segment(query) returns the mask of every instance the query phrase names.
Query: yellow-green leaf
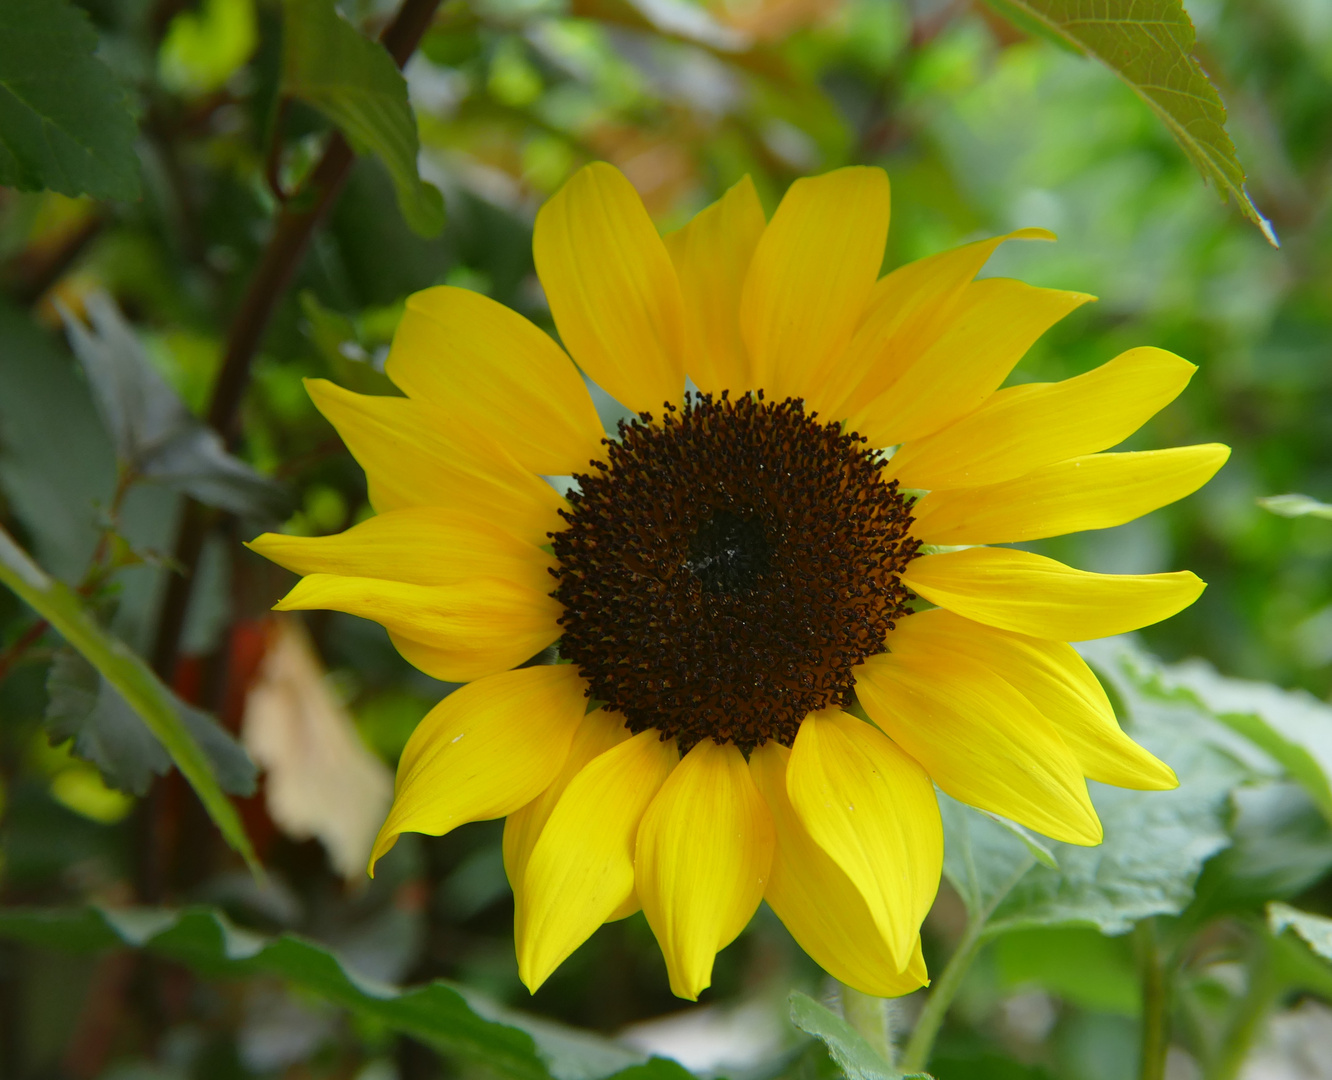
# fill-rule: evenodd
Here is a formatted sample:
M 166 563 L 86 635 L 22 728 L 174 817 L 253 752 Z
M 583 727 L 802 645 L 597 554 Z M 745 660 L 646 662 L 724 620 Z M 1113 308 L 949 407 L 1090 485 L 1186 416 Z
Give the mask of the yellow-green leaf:
M 420 178 L 418 170 L 419 137 L 404 78 L 383 46 L 364 37 L 335 10 L 333 0 L 284 0 L 283 92 L 317 108 L 340 128 L 357 152 L 372 152 L 383 162 L 392 179 L 400 208 L 411 229 L 424 236 L 436 235 L 444 225 L 444 210 L 441 192 Z

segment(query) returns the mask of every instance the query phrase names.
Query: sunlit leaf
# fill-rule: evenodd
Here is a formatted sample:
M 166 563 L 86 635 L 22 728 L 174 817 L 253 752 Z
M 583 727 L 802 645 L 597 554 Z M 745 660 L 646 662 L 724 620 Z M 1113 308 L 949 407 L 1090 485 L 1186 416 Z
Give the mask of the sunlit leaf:
M 419 138 L 404 79 L 384 47 L 363 36 L 335 10 L 333 0 L 284 0 L 283 91 L 316 107 L 341 129 L 356 150 L 375 154 L 390 172 L 402 214 L 412 229 L 424 236 L 436 235 L 444 225 L 444 202 L 438 190 L 420 178 L 418 167 Z
M 502 1007 L 469 989 L 443 981 L 405 990 L 365 978 L 329 948 L 290 933 L 271 938 L 234 927 L 222 913 L 208 909 L 85 909 L 69 911 L 9 908 L 0 910 L 0 937 L 68 951 L 91 952 L 117 946 L 143 948 L 181 962 L 208 978 L 264 976 L 279 979 L 396 1032 L 406 1033 L 440 1050 L 483 1065 L 497 1074 L 517 1080 L 682 1080 L 690 1075 L 676 1063 L 653 1058 L 592 1034 Z
M 66 0 L 6 0 L 0 7 L 0 184 L 27 190 L 48 189 L 70 195 L 88 194 L 98 198 L 132 200 L 139 196 L 138 162 L 134 148 L 136 129 L 125 93 L 107 66 L 94 55 L 99 40 L 85 12 Z
M 234 805 L 227 798 L 200 743 L 180 715 L 173 695 L 156 677 L 148 666 L 120 640 L 101 628 L 76 593 L 60 582 L 52 579 L 0 527 L 0 580 L 52 625 L 72 647 L 105 677 L 137 712 L 194 789 L 208 813 L 229 844 L 257 869 L 258 863 Z
M 1292 493 L 1258 498 L 1258 505 L 1276 515 L 1290 518 L 1308 516 L 1332 519 L 1332 504 L 1324 503 L 1306 495 Z
M 1242 211 L 1274 245 L 1278 242 L 1269 222 L 1255 207 L 1245 187 L 1245 175 L 1225 126 L 1226 111 L 1219 94 L 1193 53 L 1196 32 L 1181 0 L 988 0 L 992 7 L 1025 29 L 1033 29 L 1101 62 L 1128 84 L 1154 111 L 1205 178 L 1234 199 Z
M 197 10 L 184 10 L 174 17 L 163 40 L 159 55 L 159 70 L 163 83 L 173 91 L 202 94 L 218 90 L 249 60 L 258 42 L 254 0 L 206 0 Z

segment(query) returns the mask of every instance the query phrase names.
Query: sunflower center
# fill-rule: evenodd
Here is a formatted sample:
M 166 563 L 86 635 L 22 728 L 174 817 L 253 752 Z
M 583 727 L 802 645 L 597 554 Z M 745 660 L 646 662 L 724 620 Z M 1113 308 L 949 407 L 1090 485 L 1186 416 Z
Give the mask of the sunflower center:
M 751 589 L 761 574 L 769 568 L 772 549 L 757 518 L 743 518 L 728 510 L 717 510 L 700 524 L 690 540 L 684 565 L 700 582 L 704 591 L 734 593 Z
M 854 666 L 883 648 L 884 636 L 904 614 L 909 595 L 898 576 L 919 545 L 907 535 L 912 517 L 895 481 L 881 480 L 881 463 L 860 437 L 805 414 L 802 401 L 766 402 L 760 394 L 738 398 L 688 395 L 682 411 L 670 407 L 659 425 L 648 415 L 619 429 L 619 442 L 606 441 L 608 459 L 577 478 L 565 529 L 551 536 L 558 561 L 556 596 L 563 605 L 561 651 L 589 681 L 589 695 L 625 715 L 631 731 L 656 729 L 686 749 L 704 738 L 734 742 L 745 752 L 771 738 L 790 746 L 801 721 L 811 710 L 852 703 Z

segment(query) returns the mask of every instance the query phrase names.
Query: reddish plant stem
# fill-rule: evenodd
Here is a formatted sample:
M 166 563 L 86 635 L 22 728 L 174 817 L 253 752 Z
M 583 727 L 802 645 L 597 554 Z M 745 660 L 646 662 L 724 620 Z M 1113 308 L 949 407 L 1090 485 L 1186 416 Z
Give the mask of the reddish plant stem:
M 44 620 L 39 619 L 13 643 L 0 654 L 0 682 L 4 679 L 27 651 L 41 638 L 48 628 L 49 624 Z
M 332 207 L 350 171 L 355 156 L 341 133 L 335 133 L 309 177 L 279 210 L 268 245 L 252 275 L 229 329 L 221 370 L 213 390 L 206 421 L 233 447 L 238 439 L 240 406 L 249 382 L 252 363 L 275 310 L 300 265 L 314 231 Z M 181 572 L 169 577 L 151 657 L 154 669 L 168 684 L 174 670 L 196 570 L 214 514 L 200 504 L 186 500 L 173 554 Z M 379 38 L 400 68 L 409 59 L 432 22 L 440 0 L 404 0 L 395 17 Z

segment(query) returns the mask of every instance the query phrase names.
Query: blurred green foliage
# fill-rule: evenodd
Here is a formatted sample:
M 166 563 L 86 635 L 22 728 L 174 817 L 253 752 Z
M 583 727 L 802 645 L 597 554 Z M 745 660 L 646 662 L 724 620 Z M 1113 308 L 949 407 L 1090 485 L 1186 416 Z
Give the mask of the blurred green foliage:
M 531 262 L 534 211 L 584 161 L 609 159 L 631 177 L 663 231 L 675 228 L 747 173 L 770 212 L 794 177 L 850 163 L 881 164 L 892 177 L 894 212 L 885 270 L 969 239 L 1030 225 L 1055 230 L 1058 244 L 1007 244 L 985 271 L 1098 295 L 1033 348 L 1013 378 L 1050 381 L 1085 371 L 1138 344 L 1162 345 L 1200 365 L 1189 390 L 1131 440 L 1131 449 L 1221 440 L 1235 447 L 1230 464 L 1200 494 L 1124 527 L 1031 545 L 1085 569 L 1122 572 L 1194 569 L 1210 586 L 1192 609 L 1142 634 L 1140 645 L 1171 663 L 1198 656 L 1214 665 L 1166 667 L 1119 644 L 1092 656 L 1135 735 L 1162 740 L 1185 785 L 1171 796 L 1096 792 L 1107 824 L 1124 823 L 1096 853 L 1057 850 L 1043 867 L 1027 839 L 958 807 L 948 835 L 953 868 L 924 935 L 937 998 L 892 1007 L 901 1047 L 922 1048 L 921 1015 L 941 1025 L 928 1069 L 941 1080 L 1155 1076 L 1138 1059 L 1162 1017 L 1177 1055 L 1211 1080 L 1235 1076 L 1249 1053 L 1278 1054 L 1287 1030 L 1332 1031 L 1332 969 L 1326 962 L 1332 751 L 1332 524 L 1315 505 L 1332 501 L 1332 16 L 1322 0 L 1192 0 L 1198 59 L 1221 91 L 1252 196 L 1281 239 L 1280 249 L 1205 183 L 1152 109 L 1108 69 L 997 13 L 1063 5 L 932 0 L 459 0 L 402 6 L 431 16 L 400 78 L 377 39 L 400 9 L 389 0 L 243 0 L 6 0 L 0 4 L 0 184 L 0 282 L 0 525 L 81 600 L 85 614 L 152 662 L 174 694 L 216 717 L 192 737 L 233 749 L 274 633 L 267 611 L 291 579 L 240 546 L 266 526 L 311 535 L 334 533 L 369 514 L 362 475 L 303 391 L 302 377 L 325 377 L 362 392 L 392 392 L 381 368 L 406 295 L 441 282 L 485 292 L 553 330 Z M 808 998 L 787 1024 L 789 991 L 825 996 L 825 980 L 766 908 L 720 960 L 703 1009 L 671 1026 L 628 1027 L 679 1009 L 642 916 L 604 927 L 531 999 L 518 983 L 497 822 L 400 842 L 373 882 L 342 880 L 319 841 L 275 822 L 265 788 L 236 804 L 267 876 L 251 877 L 174 771 L 137 800 L 112 788 L 75 741 L 50 745 L 47 683 L 62 640 L 8 590 L 0 591 L 0 939 L 0 1076 L 22 1078 L 436 1077 L 683 1077 L 646 1051 L 672 1052 L 697 1073 L 747 1079 L 893 1073 Z M 329 692 L 375 760 L 391 768 L 415 724 L 448 688 L 409 668 L 376 625 L 323 612 L 307 620 Z M 61 331 L 69 324 L 126 327 L 112 370 L 159 395 L 151 417 L 130 418 Z M 253 282 L 283 234 L 305 223 L 310 237 L 286 252 L 293 276 L 258 291 L 261 321 L 235 416 L 217 414 L 219 376 L 236 368 L 238 326 L 257 310 Z M 198 527 L 193 584 L 167 664 L 156 662 L 189 522 Z M 182 921 L 109 922 L 95 912 L 132 906 L 205 907 Z M 364 153 L 327 185 L 334 124 Z M 387 997 L 374 986 L 436 978 L 461 986 Z M 575 1038 L 544 1019 L 591 1029 Z M 1256 500 L 1298 491 L 1310 502 Z

